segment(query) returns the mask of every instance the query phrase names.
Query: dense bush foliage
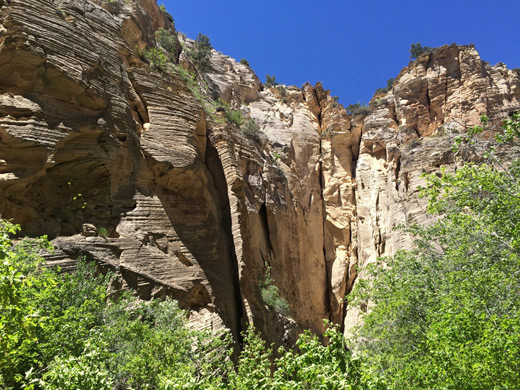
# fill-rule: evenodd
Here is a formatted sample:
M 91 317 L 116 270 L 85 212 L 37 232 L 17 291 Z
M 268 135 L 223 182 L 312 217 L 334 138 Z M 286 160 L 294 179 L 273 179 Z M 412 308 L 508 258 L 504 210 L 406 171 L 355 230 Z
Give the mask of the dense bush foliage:
M 211 70 L 210 56 L 213 48 L 208 37 L 200 33 L 199 33 L 193 45 L 193 50 L 189 54 L 191 58 L 194 62 L 197 68 L 200 72 L 205 73 Z
M 281 348 L 278 353 L 281 357 L 273 358 L 273 350 L 266 346 L 265 342 L 250 327 L 245 336 L 245 344 L 240 356 L 236 372 L 230 372 L 230 389 L 247 390 L 253 389 L 264 390 L 285 390 L 316 389 L 344 390 L 369 388 L 365 386 L 371 386 L 361 375 L 359 362 L 353 357 L 346 344 L 346 340 L 336 326 L 330 326 L 325 333 L 328 342 L 325 346 L 316 336 L 307 331 L 302 334 L 297 342 L 296 351 L 287 351 Z
M 410 57 L 411 59 L 415 59 L 421 54 L 427 52 L 432 52 L 434 48 L 426 46 L 423 47 L 420 42 L 416 42 L 418 43 L 412 43 L 410 49 Z
M 169 55 L 171 59 L 175 58 L 175 54 L 177 50 L 178 46 L 178 41 L 176 35 L 171 32 L 170 30 L 160 27 L 155 33 L 156 40 L 158 45 L 165 49 Z
M 369 278 L 358 286 L 358 298 L 373 307 L 359 333 L 359 350 L 374 373 L 383 380 L 388 388 L 411 389 L 511 389 L 520 387 L 520 160 L 515 159 L 508 165 L 497 158 L 493 149 L 489 149 L 484 162 L 480 164 L 469 163 L 451 173 L 444 170 L 441 176 L 428 176 L 428 185 L 422 193 L 430 199 L 428 211 L 438 216 L 438 221 L 428 228 L 414 226 L 408 230 L 416 236 L 414 250 L 400 253 L 392 258 L 383 259 L 368 268 Z M 496 135 L 499 143 L 518 141 L 520 116 L 514 115 L 505 121 L 504 130 Z M 478 127 L 469 131 L 470 136 L 458 141 L 457 151 L 462 152 L 461 147 L 473 147 L 477 143 L 470 137 L 482 132 L 484 128 Z
M 111 302 L 107 296 L 107 289 L 111 275 L 96 274 L 94 265 L 79 260 L 77 272 L 62 275 L 44 266 L 38 250 L 51 248 L 45 239 L 25 240 L 14 246 L 9 234 L 15 232 L 16 227 L 2 220 L 0 235 L 0 384 L 3 389 L 33 388 L 38 389 L 121 389 L 161 389 L 181 384 L 187 388 L 209 388 L 220 385 L 232 367 L 228 358 L 229 342 L 225 337 L 221 339 L 204 332 L 189 330 L 185 324 L 185 315 L 172 300 L 141 302 L 128 295 Z
M 355 104 L 349 104 L 346 108 L 347 113 L 351 115 L 368 115 L 371 111 L 371 109 L 369 105 L 365 103 L 363 104 L 357 103 Z
M 163 52 L 160 48 L 154 47 L 153 48 L 144 50 L 142 53 L 142 55 L 147 62 L 152 66 L 156 67 L 157 68 L 161 68 L 165 67 L 168 63 L 169 62 L 168 58 Z
M 271 308 L 284 316 L 289 316 L 290 312 L 289 306 L 287 301 L 282 297 L 280 295 L 278 287 L 274 284 L 274 280 L 272 279 L 271 274 L 270 268 L 268 268 L 266 272 L 263 276 L 260 281 L 259 286 L 261 290 L 261 295 L 265 303 Z M 278 159 L 280 157 L 278 154 Z
M 265 85 L 266 87 L 270 87 L 277 86 L 278 84 L 276 81 L 276 76 L 271 76 L 268 74 L 266 74 L 266 80 Z

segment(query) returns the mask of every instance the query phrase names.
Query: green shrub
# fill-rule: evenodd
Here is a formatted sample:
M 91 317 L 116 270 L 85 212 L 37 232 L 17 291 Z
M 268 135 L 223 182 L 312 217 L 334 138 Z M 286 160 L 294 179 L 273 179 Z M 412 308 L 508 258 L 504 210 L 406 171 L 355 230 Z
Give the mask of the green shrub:
M 242 125 L 241 129 L 244 133 L 250 136 L 254 139 L 258 141 L 259 140 L 258 136 L 259 132 L 259 127 L 257 123 L 254 119 L 250 118 Z
M 348 114 L 355 115 L 363 115 L 365 116 L 371 113 L 371 108 L 365 103 L 363 104 L 358 103 L 354 104 L 351 104 L 347 106 L 346 110 Z
M 145 60 L 152 66 L 158 68 L 164 68 L 168 63 L 168 59 L 161 49 L 154 47 L 155 48 L 148 49 L 143 51 L 142 54 Z
M 274 358 L 272 350 L 251 327 L 244 333 L 244 346 L 239 358 L 236 372 L 230 372 L 229 389 L 244 390 L 257 389 L 261 390 L 316 389 L 344 390 L 361 389 L 383 389 L 368 375 L 362 376 L 359 361 L 353 357 L 351 352 L 347 347 L 345 338 L 336 326 L 327 323 L 328 327 L 324 335 L 328 340 L 327 345 L 323 345 L 316 335 L 312 335 L 308 330 L 302 333 L 298 339 L 295 350 L 286 351 L 282 347 L 278 351 L 279 358 Z
M 178 41 L 176 35 L 169 30 L 160 27 L 155 33 L 156 40 L 158 45 L 165 49 L 168 53 L 172 60 L 175 56 L 176 52 L 178 48 Z
M 98 236 L 107 237 L 109 236 L 108 230 L 107 229 L 103 227 L 99 227 L 98 229 L 97 227 L 97 232 Z
M 271 270 L 269 266 L 260 281 L 259 284 L 261 291 L 261 295 L 265 303 L 272 309 L 286 317 L 290 315 L 290 311 L 289 306 L 286 300 L 280 296 L 278 287 L 274 283 L 274 281 L 271 276 Z M 278 153 L 274 152 L 273 155 L 278 155 L 277 159 L 281 158 Z
M 240 61 L 240 64 L 242 64 L 248 67 L 250 67 L 250 65 L 248 61 L 244 58 L 243 57 Z
M 270 87 L 277 86 L 278 84 L 276 81 L 276 76 L 270 76 L 268 73 L 266 76 L 266 80 L 265 85 L 266 87 Z
M 389 92 L 392 88 L 395 80 L 393 78 L 387 80 L 387 86 L 384 88 L 382 88 L 376 89 L 376 93 L 385 93 Z
M 210 55 L 211 57 L 212 46 L 208 37 L 200 33 L 199 33 L 194 43 L 193 48 L 189 55 L 194 62 L 196 67 L 200 72 L 205 73 L 211 70 Z
M 230 108 L 229 104 L 225 102 L 221 99 L 218 99 L 215 104 L 217 111 L 222 111 L 227 120 L 233 125 L 238 128 L 241 128 L 244 122 L 242 114 L 239 110 L 234 110 Z
M 431 52 L 435 49 L 432 48 L 427 46 L 423 47 L 420 42 L 416 42 L 418 43 L 412 43 L 410 49 L 410 57 L 411 59 L 415 59 L 420 55 L 423 53 L 430 52 Z
M 168 20 L 172 23 L 174 22 L 174 20 L 172 16 L 168 13 L 166 8 L 164 4 L 161 4 L 159 7 L 160 10 L 162 14 L 164 14 Z
M 51 248 L 45 238 L 24 240 L 15 245 L 10 236 L 19 228 L 0 219 L 0 308 L 0 381 L 2 388 L 83 389 L 131 389 L 164 388 L 168 382 L 177 386 L 191 384 L 191 388 L 224 389 L 223 381 L 231 367 L 229 358 L 229 338 L 188 329 L 185 322 L 186 315 L 173 300 L 142 302 L 125 293 L 116 301 L 109 301 L 106 293 L 112 276 L 98 274 L 94 263 L 79 260 L 76 272 L 61 275 L 58 271 L 47 268 L 39 254 L 39 250 Z

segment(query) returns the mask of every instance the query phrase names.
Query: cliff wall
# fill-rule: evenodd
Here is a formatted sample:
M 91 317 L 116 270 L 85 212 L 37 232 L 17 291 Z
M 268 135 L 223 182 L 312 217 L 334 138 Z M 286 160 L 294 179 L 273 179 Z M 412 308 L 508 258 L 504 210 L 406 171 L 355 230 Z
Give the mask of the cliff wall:
M 392 229 L 398 224 L 427 223 L 424 200 L 417 197 L 422 174 L 457 164 L 450 150 L 453 136 L 476 124 L 483 113 L 497 120 L 520 107 L 520 75 L 501 64 L 492 66 L 482 61 L 473 46 L 445 46 L 420 56 L 399 73 L 391 90 L 373 97 L 370 114 L 351 116 L 320 86 L 264 87 L 250 68 L 212 50 L 210 72 L 196 74 L 198 93 L 178 69 L 196 70 L 187 53 L 194 43 L 179 35 L 183 50 L 176 53 L 172 67 L 156 68 L 141 58 L 142 51 L 156 46 L 154 32 L 161 27 L 175 33 L 173 22 L 151 0 L 100 2 L 85 0 L 0 0 L 0 215 L 22 225 L 24 235 L 49 235 L 57 249 L 48 261 L 68 270 L 80 254 L 118 271 L 120 287 L 135 289 L 144 299 L 171 295 L 188 311 L 193 326 L 230 329 L 236 338 L 247 323 L 253 323 L 270 341 L 290 342 L 301 327 L 321 332 L 324 318 L 351 327 L 358 315 L 345 307 L 344 297 L 353 287 L 360 266 L 409 245 L 409 238 Z M 282 296 L 289 302 L 290 319 L 268 307 L 262 297 L 259 282 L 269 271 Z M 248 134 L 225 120 L 224 114 L 207 106 L 218 97 L 258 125 L 258 134 Z

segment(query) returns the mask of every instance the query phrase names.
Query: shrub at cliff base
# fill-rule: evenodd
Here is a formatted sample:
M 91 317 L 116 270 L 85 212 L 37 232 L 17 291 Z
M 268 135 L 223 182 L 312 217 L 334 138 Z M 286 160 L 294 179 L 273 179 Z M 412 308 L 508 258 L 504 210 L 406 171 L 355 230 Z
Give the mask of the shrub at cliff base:
M 80 260 L 77 269 L 73 274 L 60 275 L 57 271 L 46 268 L 38 252 L 42 249 L 50 250 L 50 246 L 45 238 L 25 240 L 15 246 L 10 236 L 18 227 L 1 220 L 0 242 L 0 388 L 5 389 L 160 389 L 180 383 L 186 388 L 219 388 L 231 366 L 228 358 L 229 341 L 204 332 L 189 330 L 185 323 L 185 315 L 173 300 L 142 302 L 126 294 L 116 301 L 107 299 L 107 289 L 112 275 L 97 274 L 94 265 Z
M 400 252 L 392 258 L 383 259 L 369 268 L 369 278 L 358 286 L 358 300 L 373 306 L 358 334 L 358 350 L 372 373 L 383 380 L 388 389 L 520 389 L 520 160 L 514 159 L 508 165 L 498 158 L 495 150 L 492 146 L 485 155 L 485 162 L 479 164 L 469 163 L 452 173 L 444 171 L 441 176 L 430 176 L 422 194 L 429 197 L 429 212 L 440 217 L 431 227 L 423 228 L 415 226 L 408 230 L 416 236 L 414 250 Z M 520 133 L 520 116 L 514 114 L 504 122 L 503 130 L 497 134 L 497 150 L 517 144 Z M 476 137 L 487 129 L 481 126 L 469 130 L 470 136 L 457 139 L 456 153 L 469 153 L 480 143 Z M 484 125 L 489 121 L 483 116 Z

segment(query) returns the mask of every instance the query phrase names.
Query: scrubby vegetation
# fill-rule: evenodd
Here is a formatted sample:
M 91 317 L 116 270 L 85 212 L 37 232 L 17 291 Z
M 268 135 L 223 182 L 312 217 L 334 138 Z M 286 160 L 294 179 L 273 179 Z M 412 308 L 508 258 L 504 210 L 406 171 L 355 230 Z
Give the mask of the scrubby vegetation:
M 240 63 L 241 64 L 242 64 L 248 67 L 250 67 L 250 65 L 248 61 L 244 58 L 243 58 L 239 61 Z
M 164 4 L 161 4 L 159 7 L 160 10 L 163 15 L 165 15 L 168 20 L 172 23 L 175 21 L 170 13 L 169 14 Z
M 230 370 L 228 337 L 214 337 L 208 333 L 189 330 L 185 324 L 185 315 L 172 300 L 142 302 L 126 294 L 117 299 L 109 299 L 108 288 L 112 275 L 98 273 L 93 264 L 79 260 L 77 270 L 71 274 L 62 274 L 46 267 L 38 251 L 51 249 L 47 239 L 25 240 L 15 245 L 10 237 L 18 228 L 2 220 L 0 234 L 0 381 L 3 389 L 159 389 L 193 383 L 195 388 L 205 388 L 206 383 L 217 386 L 225 379 L 224 373 Z
M 152 47 L 152 48 L 144 50 L 142 53 L 142 55 L 147 62 L 152 66 L 158 68 L 163 68 L 168 64 L 169 60 L 168 58 L 161 49 L 156 47 Z
M 188 53 L 190 57 L 194 62 L 200 72 L 205 73 L 211 70 L 210 56 L 213 48 L 208 37 L 200 33 L 199 33 L 194 43 L 193 49 Z
M 261 279 L 259 284 L 261 291 L 261 295 L 265 303 L 271 308 L 284 316 L 289 316 L 290 312 L 289 306 L 287 301 L 282 297 L 280 295 L 278 287 L 274 283 L 274 281 L 271 276 L 271 271 L 268 267 L 266 271 Z M 279 153 L 274 152 L 273 154 L 278 161 L 280 157 Z
M 387 80 L 387 86 L 384 88 L 375 89 L 377 90 L 375 92 L 376 94 L 381 93 L 386 93 L 392 90 L 393 85 L 395 80 L 393 78 Z
M 423 47 L 420 42 L 416 42 L 418 43 L 413 43 L 411 44 L 410 53 L 410 58 L 412 59 L 416 59 L 420 54 L 428 52 L 432 52 L 434 48 L 426 46 Z
M 175 54 L 178 48 L 178 41 L 176 36 L 169 30 L 160 27 L 155 33 L 156 40 L 158 45 L 165 49 L 169 56 L 172 61 L 175 57 Z
M 279 85 L 278 84 L 276 81 L 276 76 L 271 76 L 268 74 L 266 74 L 266 81 L 264 85 L 267 87 L 271 87 Z
M 453 173 L 443 171 L 441 176 L 428 176 L 428 184 L 421 192 L 430 199 L 428 212 L 440 218 L 430 227 L 411 226 L 407 230 L 416 236 L 414 250 L 400 252 L 392 258 L 385 258 L 368 268 L 369 278 L 357 285 L 358 299 L 372 306 L 358 335 L 358 350 L 372 373 L 389 389 L 510 389 L 520 387 L 520 240 L 520 159 L 515 159 L 509 164 L 502 163 L 492 146 L 488 150 L 481 164 L 469 163 Z M 503 130 L 496 135 L 497 149 L 507 143 L 517 143 L 520 135 L 520 116 L 516 113 L 504 122 Z M 486 126 L 471 128 L 467 135 L 458 139 L 453 151 L 463 154 L 474 153 L 474 149 L 480 142 L 476 137 L 486 131 Z M 488 123 L 487 117 L 482 117 L 484 125 Z
M 365 103 L 363 104 L 358 103 L 354 104 L 349 104 L 346 108 L 347 113 L 354 116 L 355 115 L 368 115 L 371 111 L 371 109 L 369 105 Z

